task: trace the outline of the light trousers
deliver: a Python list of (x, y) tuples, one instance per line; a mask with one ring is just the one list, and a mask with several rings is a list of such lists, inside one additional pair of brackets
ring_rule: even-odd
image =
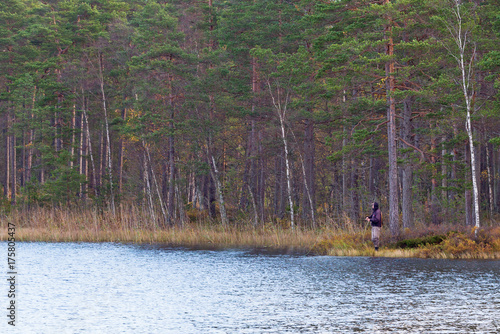
[(376, 226), (372, 226), (372, 241), (374, 245), (374, 247), (378, 248), (380, 244), (380, 235), (381, 227)]

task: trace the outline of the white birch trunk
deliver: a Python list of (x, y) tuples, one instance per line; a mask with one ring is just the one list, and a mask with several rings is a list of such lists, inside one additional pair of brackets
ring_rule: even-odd
[(311, 217), (313, 224), (314, 227), (316, 227), (316, 224), (314, 210), (314, 206), (309, 188), (307, 180), (305, 168), (303, 160), (301, 154), (300, 157), (302, 168), (303, 175), (305, 188), (306, 188), (306, 192), (308, 197), (308, 200), (311, 212)]
[(486, 160), (488, 177), (488, 181), (489, 201), (489, 209), (490, 219), (494, 218), (493, 217), (493, 210), (494, 202), (493, 187), (492, 176), (490, 162), (490, 152), (489, 147), (487, 142), (486, 145)]
[(213, 171), (211, 168), (211, 171), (212, 177), (215, 183), (219, 198), (220, 210), (221, 217), (222, 223), (225, 226), (229, 225), (228, 224), (228, 220), (226, 212), (225, 203), (221, 184), (219, 180), (218, 171), (217, 169), (215, 160), (213, 156), (211, 156), (210, 155), (213, 168)]
[(156, 227), (157, 221), (156, 217), (155, 212), (152, 195), (151, 192), (151, 187), (150, 183), (148, 170), (147, 165), (146, 153), (144, 151), (144, 178), (146, 182), (146, 189), (148, 201), (150, 209), (150, 213), (153, 221), (153, 226)]
[(71, 123), (72, 135), (70, 153), (71, 157), (70, 162), (70, 167), (73, 168), (74, 164), (75, 146), (76, 142), (75, 144), (76, 137), (75, 139), (76, 123), (76, 104), (73, 104), (73, 111)]
[(294, 229), (294, 210), (291, 191), (291, 173), (289, 164), (288, 153), (288, 149), (285, 130), (284, 122), (283, 117), (280, 112), (280, 121), (282, 137), (284, 147), (285, 157), (286, 172), (287, 184), (287, 189), (290, 209), (291, 221), (291, 228)]
[(254, 226), (255, 228), (258, 224), (258, 215), (257, 208), (255, 200), (252, 189), (251, 188), (249, 184), (247, 184), (247, 185), (251, 199), (252, 203), (252, 205), (254, 212)]
[[(79, 162), (79, 173), (80, 175), (85, 175), (85, 179), (87, 179), (87, 175), (86, 173), (84, 174), (84, 165), (83, 167), (84, 160), (83, 158), (86, 153), (85, 154), (84, 146), (85, 148), (84, 140), (85, 136), (84, 135), (84, 122), (83, 111), (85, 108), (85, 97), (83, 93), (83, 87), (82, 90), (82, 102), (83, 100), (82, 107), (82, 111), (80, 117), (80, 135)], [(84, 199), (84, 185), (82, 182), (80, 185), (80, 197)]]
[(104, 82), (102, 70), (102, 54), (99, 54), (99, 68), (100, 82), (100, 86), (102, 97), (103, 108), (105, 116), (106, 137), (107, 149), (108, 167), (109, 171), (110, 187), (111, 201), (111, 205), (113, 216), (115, 215), (114, 191), (113, 188), (113, 180), (112, 173), (113, 175), (112, 164), (111, 152), (110, 145), (110, 141), (109, 128), (107, 111), (105, 91), (104, 90)]
[(278, 88), (278, 95), (276, 100), (272, 91), (270, 82), (268, 78), (267, 82), (269, 90), (273, 103), (278, 115), (280, 122), (281, 131), (282, 139), (284, 147), (286, 172), (287, 186), (288, 198), (290, 209), (290, 215), (291, 221), (290, 223), (291, 229), (295, 229), (294, 214), (294, 210), (292, 197), (291, 190), (291, 173), (289, 161), (288, 156), (288, 146), (286, 138), (285, 124), (286, 110), (287, 112), (288, 95), (285, 97), (284, 104), (281, 103), (280, 98), (280, 88)]
[[(308, 185), (306, 173), (304, 160), (301, 153), (299, 152), (298, 154), (300, 159), (302, 170), (304, 182), (304, 184), (306, 191), (306, 195), (307, 193), (309, 207), (311, 211), (311, 219), (313, 223), (313, 226), (316, 227), (316, 224), (314, 210), (314, 206), (310, 190)], [(296, 138), (294, 133), (292, 129), (291, 131), (292, 135), (295, 141), (296, 142), (297, 142), (297, 138)]]
[(459, 50), (459, 57), (454, 56), (458, 62), (461, 73), (463, 95), (466, 103), (466, 119), (465, 126), (469, 140), (471, 157), (471, 174), (473, 185), (473, 196), (475, 220), (476, 229), (480, 227), (479, 197), (476, 170), (476, 163), (475, 152), (472, 129), (471, 119), (472, 105), (472, 101), (474, 94), (474, 90), (471, 86), (472, 68), (472, 64), (475, 54), (475, 48), (467, 66), (464, 59), (469, 31), (462, 32), (462, 17), (460, 11), (460, 5), (459, 0), (455, 0), (455, 10), (454, 14), (456, 15), (458, 29), (454, 38)]
[(169, 222), (167, 212), (166, 214), (165, 206), (163, 202), (162, 197), (160, 193), (158, 184), (154, 171), (151, 161), (149, 150), (144, 140), (142, 140), (142, 143), (147, 155), (147, 157), (149, 164), (151, 172), (156, 189), (157, 195), (159, 200), (162, 213), (165, 222)]
[(88, 117), (86, 111), (84, 107), (83, 112), (83, 113), (86, 125), (86, 133), (88, 144), (89, 153), (91, 161), (92, 168), (93, 182), (93, 186), (95, 191), (97, 191), (96, 186), (97, 188), (97, 184), (96, 173), (95, 164), (92, 149), (91, 140), (89, 126)]

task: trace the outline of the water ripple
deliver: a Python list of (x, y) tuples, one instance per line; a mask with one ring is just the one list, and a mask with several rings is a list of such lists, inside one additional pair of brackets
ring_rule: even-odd
[(19, 278), (17, 303), (19, 308), (17, 331), (21, 333), (286, 333), (489, 333), (500, 333), (500, 261), (466, 261), (366, 258), (309, 257), (289, 255), (271, 256), (241, 250), (219, 251), (196, 251), (112, 244), (36, 243), (21, 243), (18, 250)]

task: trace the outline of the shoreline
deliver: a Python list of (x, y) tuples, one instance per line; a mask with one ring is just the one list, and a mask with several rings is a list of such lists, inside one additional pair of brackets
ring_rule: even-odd
[(329, 220), (319, 221), (317, 229), (298, 226), (294, 229), (290, 229), (286, 221), (270, 222), (256, 226), (250, 221), (241, 220), (225, 226), (215, 221), (199, 219), (187, 221), (181, 226), (176, 225), (163, 228), (156, 226), (147, 212), (132, 206), (129, 212), (115, 215), (107, 211), (101, 211), (91, 208), (81, 210), (68, 208), (37, 208), (26, 210), (16, 210), (0, 213), (0, 240), (5, 241), (14, 235), (16, 242), (104, 242), (145, 245), (162, 245), (166, 247), (180, 247), (196, 249), (260, 249), (270, 253), (288, 253), (308, 255), (387, 257), (402, 258), (473, 259), (500, 259), (500, 226), (494, 223), (476, 231), (474, 227), (460, 226), (449, 224), (434, 225), (422, 223), (417, 224), (411, 229), (404, 229), (398, 238), (391, 237), (389, 228), (382, 228), (381, 239), (381, 248), (376, 253), (373, 247), (370, 228), (365, 224)]
[[(337, 256), (354, 257), (359, 256), (401, 258), (456, 259), (485, 259), (496, 260), (500, 259), (500, 251), (495, 248), (462, 248), (458, 250), (453, 249), (447, 251), (438, 245), (428, 245), (416, 248), (396, 248), (394, 244), (384, 245), (376, 252), (371, 245), (368, 233), (359, 231), (351, 234), (332, 229), (313, 230), (309, 229), (302, 230), (298, 229), (294, 230), (275, 228), (224, 228), (220, 225), (206, 226), (193, 225), (185, 228), (151, 229), (120, 228), (116, 229), (99, 229), (83, 227), (76, 229), (69, 229), (62, 227), (17, 227), (15, 235), (16, 242), (59, 242), (114, 243), (159, 246), (169, 248), (183, 248), (195, 250), (213, 250), (246, 249), (273, 255)], [(0, 233), (0, 241), (7, 241), (8, 237), (6, 225), (2, 223), (2, 229)]]

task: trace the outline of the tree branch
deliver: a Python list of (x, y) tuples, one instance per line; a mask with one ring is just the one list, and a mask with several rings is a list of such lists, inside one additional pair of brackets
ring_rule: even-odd
[(390, 122), (389, 121), (388, 119), (387, 121), (385, 121), (377, 125), (377, 128), (376, 126), (375, 131), (378, 131), (379, 127)]
[(421, 154), (421, 162), (425, 160), (425, 154), (426, 154), (435, 158), (440, 158), (430, 153), (427, 153), (415, 146), (409, 143), (405, 140), (399, 137), (398, 138), (399, 140), (409, 147), (410, 147), (417, 151)]

